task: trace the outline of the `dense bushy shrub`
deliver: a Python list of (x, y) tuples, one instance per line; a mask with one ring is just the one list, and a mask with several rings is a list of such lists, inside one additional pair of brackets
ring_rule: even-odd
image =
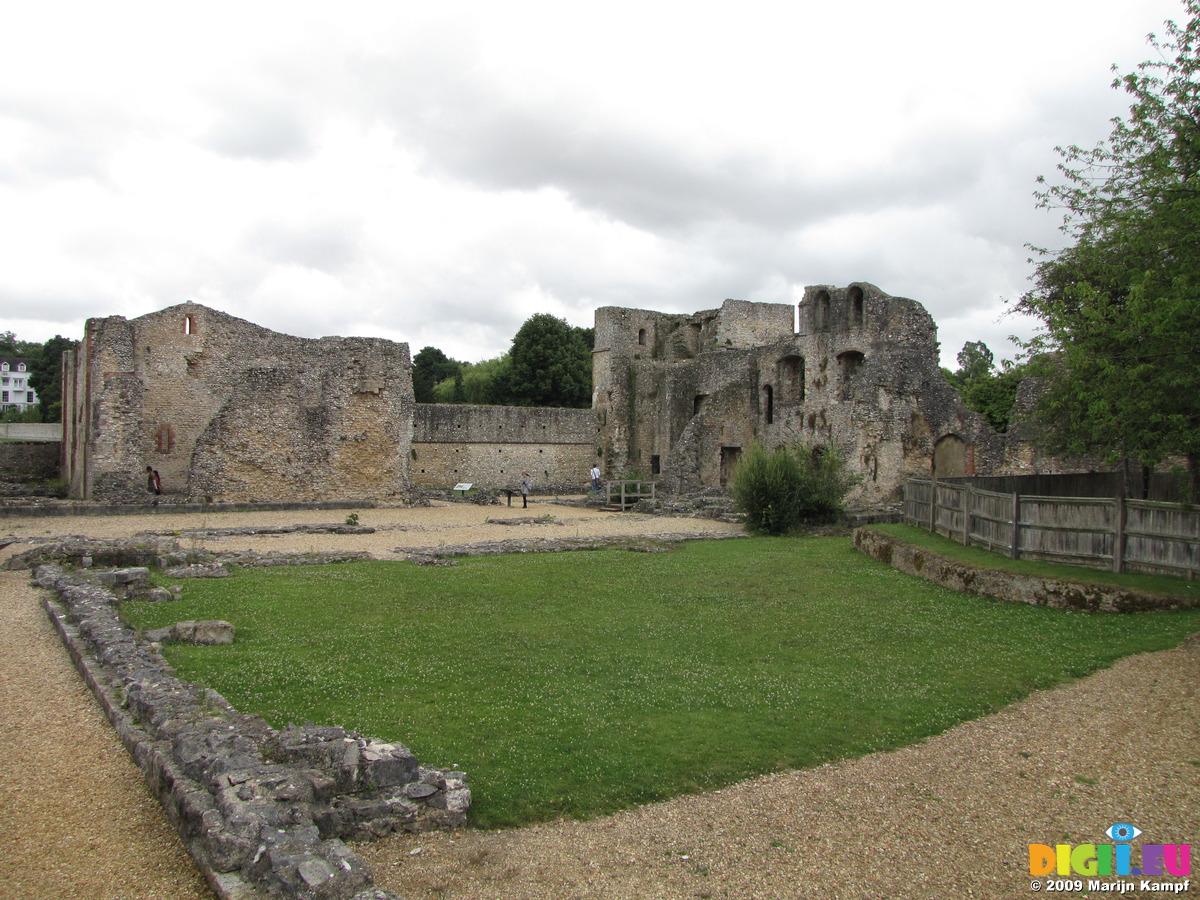
[(777, 535), (788, 533), (804, 524), (831, 521), (841, 512), (843, 497), (852, 483), (838, 454), (822, 447), (784, 446), (769, 452), (757, 443), (750, 446), (743, 455), (734, 474), (731, 493), (740, 511), (745, 514), (747, 527), (753, 532)]

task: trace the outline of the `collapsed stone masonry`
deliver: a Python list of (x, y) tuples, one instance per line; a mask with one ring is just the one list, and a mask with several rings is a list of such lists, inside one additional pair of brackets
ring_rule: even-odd
[(112, 502), (145, 502), (147, 465), (159, 471), (167, 494), (195, 501), (405, 501), (414, 487), (449, 487), (465, 481), (492, 490), (512, 489), (527, 470), (538, 488), (580, 492), (596, 460), (611, 480), (636, 470), (668, 492), (725, 487), (742, 452), (756, 439), (769, 448), (795, 442), (837, 448), (858, 480), (850, 503), (867, 508), (895, 501), (906, 477), (1020, 473), (1033, 458), (1027, 446), (999, 435), (963, 403), (939, 371), (936, 327), (922, 305), (861, 282), (844, 287), (809, 286), (799, 306), (734, 300), (690, 316), (607, 306), (596, 311), (592, 410), (415, 404), (408, 344), (365, 338), (304, 339), (280, 334), (197, 304), (183, 304), (130, 320), (118, 316), (88, 320), (84, 342), (65, 360), (63, 471), (74, 497)]
[[(114, 582), (126, 585), (134, 569), (92, 574), (43, 563), (34, 570), (35, 584), (57, 594), (45, 606), (75, 663), (209, 884), (223, 900), (249, 900), (260, 897), (292, 897), (322, 900), (379, 900), (393, 895), (374, 889), (371, 871), (345, 842), (375, 839), (393, 832), (464, 826), (471, 799), (464, 772), (424, 767), (405, 746), (371, 739), (339, 727), (307, 725), (276, 730), (256, 716), (239, 713), (218, 694), (179, 680), (152, 643), (132, 630), (120, 618)], [(176, 563), (184, 556), (177, 546), (165, 551)]]
[(402, 495), (408, 484), (407, 454), (411, 443), (413, 399), (408, 345), (367, 337), (305, 339), (277, 333), (197, 304), (184, 304), (130, 320), (118, 316), (88, 320), (84, 339), (64, 365), (64, 471), (72, 496), (112, 502), (146, 500), (146, 466), (158, 469), (165, 489), (195, 499), (233, 501), (371, 499)]
[(788, 305), (726, 300), (721, 308), (685, 315), (612, 307), (597, 310), (594, 361), (594, 406), (603, 424), (609, 469), (658, 477), (669, 491), (727, 484), (743, 450), (756, 440), (769, 448), (796, 442), (832, 447), (843, 454), (858, 482), (850, 499), (854, 505), (873, 506), (895, 501), (906, 477), (949, 477), (1003, 470), (1008, 454), (1004, 439), (964, 404), (939, 370), (936, 326), (919, 302), (892, 296), (865, 282), (842, 288), (809, 286), (797, 310)]

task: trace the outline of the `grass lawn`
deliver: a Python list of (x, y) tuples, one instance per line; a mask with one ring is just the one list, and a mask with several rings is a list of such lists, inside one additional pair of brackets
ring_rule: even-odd
[(223, 647), (168, 646), (166, 655), (182, 677), (214, 687), (242, 711), (258, 713), (278, 728), (293, 723), (335, 724), (408, 745), (428, 765), (462, 767), (471, 778), (474, 823), (490, 828), (565, 816), (586, 817), (687, 792), (711, 789), (749, 776), (904, 745), (1003, 706), (1033, 690), (1081, 676), (1130, 653), (1169, 647), (1200, 628), (1200, 611), (1116, 616), (1052, 610), (958, 595), (855, 553), (847, 537), (689, 542), (668, 553), (646, 554), (618, 550), (470, 558), (451, 568), (386, 562), (239, 571), (228, 579), (188, 581), (178, 603), (124, 605), (129, 622), (144, 629), (187, 619), (227, 619), (238, 627), (235, 645)]

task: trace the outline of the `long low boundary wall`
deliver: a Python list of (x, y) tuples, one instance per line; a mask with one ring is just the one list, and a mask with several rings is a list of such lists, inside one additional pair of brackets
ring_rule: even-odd
[(63, 425), (59, 423), (0, 423), (0, 440), (10, 440), (36, 442), (51, 442), (62, 443)]
[(1048, 497), (980, 490), (969, 483), (908, 479), (904, 496), (904, 521), (970, 545), (979, 546), (1017, 558), (1032, 558), (1122, 572), (1133, 571), (1196, 578), (1200, 571), (1200, 509), (1178, 504), (1110, 498)]
[(902, 542), (883, 532), (864, 526), (853, 531), (854, 548), (865, 554), (888, 564), (896, 570), (928, 580), (954, 590), (1006, 601), (1054, 608), (1102, 612), (1129, 613), (1195, 607), (1200, 600), (1155, 594), (1106, 585), (1014, 573), (1006, 570), (978, 567)]
[[(156, 650), (119, 620), (116, 595), (89, 575), (72, 575), (55, 564), (35, 569), (35, 584), (58, 594), (45, 600), (46, 610), (75, 663), (202, 873), (221, 900), (252, 900), (293, 897), (326, 900), (395, 900), (393, 894), (374, 888), (370, 869), (343, 841), (373, 839), (394, 830), (412, 830), (463, 825), (470, 795), (462, 772), (424, 768), (402, 745), (378, 742), (337, 727), (306, 726), (277, 732), (257, 717), (239, 713), (218, 695), (177, 679)], [(136, 570), (126, 570), (107, 576), (115, 584)]]
[(483, 406), (450, 404), (416, 404), (409, 477), (414, 485), (446, 488), (466, 481), (480, 488), (501, 489), (518, 487), (523, 472), (529, 472), (536, 491), (554, 490), (583, 493), (589, 482), (589, 472), (596, 461), (601, 441), (595, 413), (589, 409)]

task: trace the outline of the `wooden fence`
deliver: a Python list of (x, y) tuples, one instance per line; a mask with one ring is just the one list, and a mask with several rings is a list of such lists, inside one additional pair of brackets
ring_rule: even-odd
[(656, 483), (648, 481), (608, 481), (605, 490), (607, 508), (626, 510), (633, 506), (642, 499), (656, 499)]
[(980, 546), (1012, 556), (1122, 571), (1138, 571), (1196, 578), (1200, 571), (1200, 509), (1177, 504), (1116, 498), (1047, 497), (983, 490), (963, 481), (952, 483), (911, 478), (905, 483), (904, 520), (969, 545)]

